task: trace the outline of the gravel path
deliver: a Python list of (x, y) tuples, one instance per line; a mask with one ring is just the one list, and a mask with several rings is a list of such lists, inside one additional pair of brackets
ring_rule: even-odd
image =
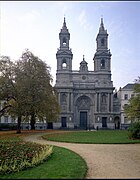
[(120, 144), (116, 145), (100, 144), (83, 144), (65, 143), (49, 141), (43, 140), (41, 137), (42, 133), (40, 134), (39, 132), (39, 134), (27, 136), (25, 139), (27, 141), (37, 142), (37, 143), (54, 145), (67, 148), (77, 153), (84, 158), (87, 164), (88, 168), (88, 172), (86, 178), (87, 179), (95, 179), (101, 178), (110, 179), (117, 178), (115, 179), (122, 178), (131, 178), (140, 179), (140, 144)]

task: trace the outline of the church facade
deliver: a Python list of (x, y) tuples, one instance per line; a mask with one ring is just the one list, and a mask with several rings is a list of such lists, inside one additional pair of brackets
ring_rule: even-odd
[(83, 55), (83, 59), (79, 65), (79, 70), (72, 70), (72, 65), (73, 55), (71, 50), (69, 46), (70, 36), (69, 30), (66, 25), (66, 21), (64, 17), (63, 25), (59, 34), (60, 46), (57, 51), (56, 56), (57, 63), (56, 80), (55, 87), (57, 91), (58, 95), (58, 101), (61, 108), (61, 112), (58, 119), (57, 123), (52, 124), (54, 128), (66, 128), (83, 129), (104, 128), (119, 129), (121, 121), (120, 116), (120, 103), (117, 97), (114, 93), (113, 83), (111, 79), (111, 53), (108, 47), (108, 35), (107, 31), (104, 27), (103, 19), (101, 17), (101, 22), (97, 36), (96, 40), (97, 48), (95, 54), (93, 58), (94, 66), (94, 70), (89, 72), (88, 68), (88, 64)]

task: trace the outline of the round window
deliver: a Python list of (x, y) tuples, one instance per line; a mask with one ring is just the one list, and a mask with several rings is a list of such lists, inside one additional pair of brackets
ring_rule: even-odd
[(85, 80), (86, 78), (86, 76), (82, 76), (82, 79)]

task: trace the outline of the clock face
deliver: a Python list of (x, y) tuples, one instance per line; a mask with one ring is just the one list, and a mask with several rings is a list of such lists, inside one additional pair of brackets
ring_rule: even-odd
[(82, 79), (85, 80), (86, 78), (86, 76), (82, 76)]

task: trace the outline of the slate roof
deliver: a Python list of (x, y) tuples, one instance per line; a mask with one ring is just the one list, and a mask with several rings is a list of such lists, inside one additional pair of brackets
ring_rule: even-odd
[(123, 89), (131, 89), (129, 90), (134, 89), (134, 86), (135, 84), (128, 83), (127, 85), (122, 88)]

